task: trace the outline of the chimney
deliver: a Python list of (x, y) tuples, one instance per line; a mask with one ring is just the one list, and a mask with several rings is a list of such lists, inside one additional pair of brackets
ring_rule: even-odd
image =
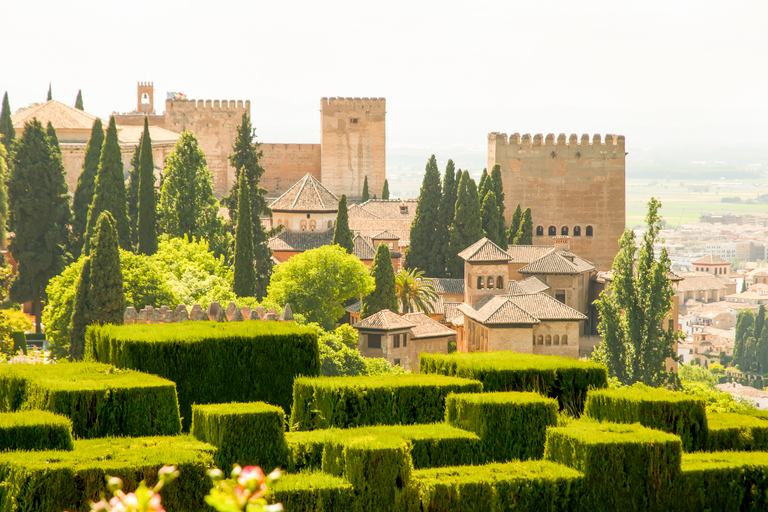
[(553, 237), (553, 243), (555, 251), (570, 251), (570, 236), (557, 236)]

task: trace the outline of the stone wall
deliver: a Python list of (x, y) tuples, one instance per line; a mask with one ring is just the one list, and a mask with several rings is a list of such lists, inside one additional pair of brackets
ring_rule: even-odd
[(319, 181), (321, 177), (321, 144), (291, 144), (261, 143), (260, 148), (262, 155), (260, 162), (265, 171), (259, 185), (268, 190), (268, 197), (278, 197), (308, 173), (313, 175)]
[(205, 310), (197, 303), (189, 311), (185, 305), (178, 305), (175, 310), (166, 305), (156, 308), (150, 305), (138, 312), (132, 307), (128, 307), (124, 315), (124, 324), (157, 324), (176, 323), (186, 321), (210, 321), (223, 322), (246, 321), (294, 321), (290, 305), (286, 304), (282, 312), (278, 312), (274, 309), (264, 310), (261, 306), (253, 309), (248, 306), (238, 308), (233, 301), (225, 309), (217, 302), (212, 302)]

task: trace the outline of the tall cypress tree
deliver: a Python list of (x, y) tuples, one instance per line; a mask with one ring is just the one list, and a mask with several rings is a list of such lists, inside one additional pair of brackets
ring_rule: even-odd
[(507, 233), (507, 243), (510, 245), (515, 245), (515, 241), (519, 232), (522, 219), (522, 210), (519, 202), (513, 214)]
[(445, 277), (448, 275), (446, 262), (450, 256), (450, 228), (453, 221), (456, 199), (456, 182), (455, 177), (454, 162), (449, 159), (446, 166), (446, 170), (443, 178), (441, 202), (439, 208), (436, 238), (435, 252), (434, 257), (436, 261), (437, 271), (435, 277)]
[(754, 332), (754, 337), (759, 341), (761, 337), (762, 331), (764, 327), (766, 316), (766, 310), (764, 306), (760, 305), (756, 316)]
[(17, 302), (33, 301), (37, 332), (41, 332), (41, 305), (49, 279), (61, 272), (64, 268), (71, 216), (68, 191), (64, 176), (65, 172), (60, 155), (53, 149), (42, 125), (36, 118), (25, 124), (23, 133), (14, 146), (10, 175), (8, 179), (9, 217), (8, 227), (16, 234), (9, 251), (18, 263), (18, 271), (11, 282), (9, 292), (10, 299)]
[[(0, 248), (5, 248), (7, 239), (7, 234), (6, 227), (8, 219), (8, 206), (7, 187), (6, 183), (8, 179), (9, 175), (6, 163), (7, 155), (6, 151), (2, 143), (0, 143)], [(0, 264), (3, 264), (2, 259), (0, 256)]]
[(491, 184), (491, 188), (494, 192), (496, 196), (500, 219), (500, 227), (499, 240), (502, 242), (499, 247), (506, 248), (507, 242), (505, 211), (505, 195), (503, 189), (503, 184), (500, 166), (499, 164), (495, 164), (490, 175)]
[(499, 226), (501, 222), (495, 194), (493, 190), (489, 190), (482, 203), (481, 213), (483, 229), (485, 237), (492, 241), (498, 246), (503, 247), (499, 235), (500, 231)]
[(361, 202), (365, 202), (369, 200), (369, 191), (368, 178), (366, 174), (364, 181), (363, 189), (362, 193)]
[(84, 109), (82, 94), (82, 90), (78, 90), (78, 91), (75, 104), (75, 108), (80, 110), (83, 111)]
[(378, 312), (384, 309), (388, 309), (394, 312), (398, 312), (398, 303), (395, 279), (395, 274), (391, 259), (391, 254), (386, 244), (380, 243), (377, 249), (375, 257), (370, 269), (371, 275), (375, 280), (375, 287), (374, 291), (362, 299), (361, 318), (365, 318)]
[(86, 148), (83, 166), (76, 187), (73, 200), (73, 220), (72, 231), (74, 239), (73, 254), (75, 258), (79, 257), (83, 247), (89, 209), (92, 202), (95, 188), (95, 180), (98, 169), (104, 137), (104, 132), (101, 120), (97, 118), (94, 123), (89, 141)]
[(87, 295), (86, 314), (87, 324), (122, 324), (125, 310), (125, 300), (118, 239), (115, 226), (116, 222), (109, 211), (105, 210), (99, 216), (91, 244), (89, 285)]
[(483, 237), (481, 214), (481, 208), (475, 183), (467, 171), (463, 171), (459, 182), (454, 219), (451, 230), (451, 247), (452, 257), (448, 263), (453, 277), (464, 276), (463, 261), (456, 255)]
[(86, 329), (89, 324), (89, 314), (87, 301), (90, 284), (90, 258), (86, 256), (84, 265), (82, 269), (73, 306), (73, 311), (71, 319), (69, 354), (70, 358), (74, 360), (82, 360), (84, 353), (85, 337)]
[(385, 180), (382, 192), (382, 200), (388, 200), (390, 197), (390, 192), (389, 188), (388, 181), (386, 178)]
[(111, 116), (100, 158), (99, 166), (96, 177), (93, 202), (89, 210), (86, 230), (85, 253), (89, 255), (90, 239), (95, 231), (96, 224), (102, 212), (109, 211), (114, 219), (119, 243), (124, 250), (131, 250), (129, 221), (126, 211), (126, 195), (123, 171), (122, 155), (119, 146), (114, 115)]
[(47, 101), (51, 101), (52, 99), (52, 87), (50, 81), (49, 83), (49, 87), (47, 95)]
[(484, 167), (478, 186), (478, 194), (482, 201), (487, 193), (491, 185), (489, 179), (489, 175), (486, 169)]
[(334, 229), (333, 244), (338, 245), (345, 249), (349, 254), (353, 254), (354, 250), (354, 239), (353, 234), (349, 227), (348, 216), (348, 211), (346, 195), (343, 194), (340, 199), (338, 205), (338, 209), (336, 223)]
[(409, 269), (420, 269), (428, 276), (432, 277), (442, 273), (438, 267), (439, 263), (435, 261), (434, 256), (437, 239), (437, 233), (435, 228), (438, 224), (439, 207), (442, 194), (441, 193), (440, 175), (437, 165), (435, 155), (432, 155), (427, 163), (414, 218), (410, 231), (410, 244), (405, 251), (405, 267)]
[(15, 137), (15, 132), (12, 121), (11, 114), (11, 110), (7, 92), (5, 92), (3, 99), (2, 108), (0, 111), (0, 141), (5, 147), (7, 152), (11, 151), (11, 145)]
[(138, 234), (138, 253), (150, 256), (157, 252), (158, 245), (156, 225), (156, 205), (154, 163), (152, 148), (152, 144), (147, 117), (145, 117), (144, 131), (141, 138), (141, 145), (139, 171), (138, 214), (137, 226)]
[(238, 297), (250, 297), (255, 295), (256, 289), (256, 274), (254, 265), (253, 246), (253, 233), (251, 219), (251, 208), (249, 192), (249, 186), (246, 179), (245, 173), (241, 173), (239, 181), (238, 202), (238, 210), (235, 243), (234, 277), (233, 290)]
[(533, 231), (531, 210), (529, 206), (523, 213), (519, 229), (514, 241), (514, 245), (532, 245)]
[(756, 356), (758, 372), (764, 375), (768, 370), (768, 329), (762, 329), (760, 337), (757, 342), (756, 351)]
[(140, 169), (141, 151), (144, 132), (142, 132), (138, 144), (135, 148), (130, 162), (131, 168), (128, 173), (128, 182), (126, 188), (126, 208), (129, 219), (129, 224), (131, 236), (131, 242), (134, 246), (138, 246), (138, 206), (139, 184), (140, 180), (139, 175)]
[(48, 135), (50, 145), (52, 150), (56, 152), (61, 159), (61, 150), (55, 128), (53, 126), (50, 120), (47, 125), (46, 131), (47, 137)]

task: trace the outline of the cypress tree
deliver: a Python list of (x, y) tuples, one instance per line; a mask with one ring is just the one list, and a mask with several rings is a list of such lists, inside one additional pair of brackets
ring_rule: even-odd
[(60, 155), (52, 148), (49, 139), (39, 120), (34, 119), (25, 125), (23, 134), (15, 144), (7, 187), (9, 203), (9, 229), (16, 234), (9, 250), (18, 265), (18, 271), (10, 283), (9, 296), (15, 302), (33, 301), (37, 332), (41, 332), (41, 302), (45, 297), (45, 290), (50, 279), (64, 269), (71, 216), (68, 191), (65, 179), (65, 172)]
[(761, 337), (762, 332), (765, 322), (766, 314), (766, 310), (764, 306), (760, 304), (755, 320), (754, 337), (759, 341)]
[(507, 244), (507, 239), (505, 213), (505, 195), (503, 189), (503, 185), (501, 172), (499, 164), (495, 164), (490, 175), (491, 187), (496, 196), (500, 219), (500, 228), (499, 239), (502, 243), (499, 246), (505, 249)]
[(510, 245), (515, 245), (515, 241), (519, 231), (523, 213), (519, 202), (513, 214), (507, 233), (507, 243)]
[(486, 169), (484, 167), (478, 186), (478, 195), (481, 199), (481, 203), (488, 191), (491, 185), (489, 179), (489, 175)]
[(98, 117), (93, 124), (91, 135), (86, 148), (83, 166), (76, 187), (73, 200), (73, 220), (72, 231), (74, 238), (73, 254), (75, 258), (79, 257), (83, 247), (89, 209), (93, 199), (95, 184), (104, 137), (104, 132), (101, 121)]
[(444, 272), (438, 267), (439, 263), (435, 261), (434, 256), (437, 239), (437, 232), (435, 228), (438, 224), (439, 207), (441, 196), (440, 174), (437, 165), (436, 159), (433, 154), (427, 163), (419, 198), (417, 204), (415, 217), (410, 230), (410, 244), (405, 253), (405, 267), (409, 269), (420, 269), (428, 276), (433, 277)]
[(395, 279), (395, 274), (391, 259), (391, 254), (386, 244), (380, 243), (377, 249), (375, 257), (370, 269), (371, 275), (375, 280), (375, 290), (370, 294), (362, 299), (361, 318), (365, 318), (378, 312), (384, 309), (388, 309), (394, 312), (398, 312), (398, 303)]
[(91, 244), (89, 285), (86, 297), (86, 318), (88, 324), (122, 324), (125, 310), (125, 300), (118, 239), (114, 218), (109, 211), (105, 210), (99, 216)]
[[(9, 175), (6, 163), (7, 155), (6, 151), (2, 143), (0, 143), (0, 248), (5, 248), (7, 239), (7, 234), (6, 227), (8, 219), (8, 206), (7, 187), (6, 183)], [(0, 258), (0, 264), (4, 263), (1, 256)]]
[(390, 197), (390, 193), (389, 189), (388, 180), (385, 179), (385, 180), (382, 192), (382, 200), (388, 200)]
[(78, 91), (75, 104), (75, 108), (84, 111), (84, 108), (82, 94), (81, 90), (78, 90)]
[(369, 200), (369, 193), (368, 178), (366, 174), (364, 181), (363, 189), (362, 193), (361, 202), (365, 202)]
[(85, 335), (88, 324), (87, 297), (89, 288), (90, 268), (90, 258), (86, 257), (85, 262), (79, 280), (73, 307), (70, 332), (70, 336), (69, 355), (71, 360), (82, 360), (84, 353)]
[(448, 262), (452, 277), (464, 276), (463, 261), (456, 255), (463, 250), (476, 242), (483, 237), (482, 223), (479, 200), (475, 183), (467, 171), (463, 171), (459, 182), (454, 219), (451, 230), (451, 237), (452, 259)]
[(58, 139), (55, 129), (50, 121), (49, 121), (47, 125), (46, 132), (52, 150), (56, 152), (61, 159), (61, 150)]
[(495, 194), (493, 190), (489, 190), (483, 201), (481, 209), (482, 224), (485, 237), (492, 241), (502, 248), (503, 246), (499, 237), (500, 230), (499, 225), (501, 223)]
[(90, 207), (86, 226), (85, 255), (90, 253), (90, 240), (95, 231), (96, 224), (102, 212), (109, 211), (114, 220), (120, 247), (126, 250), (131, 250), (129, 221), (126, 211), (126, 194), (123, 173), (122, 155), (119, 146), (114, 115), (110, 120), (100, 157), (99, 165), (96, 176), (93, 201)]
[(756, 360), (758, 368), (758, 372), (764, 375), (768, 372), (768, 329), (763, 328), (761, 332), (760, 337), (757, 342), (756, 351)]
[(245, 173), (241, 173), (239, 181), (238, 202), (238, 218), (236, 230), (235, 245), (234, 276), (233, 291), (239, 297), (250, 297), (255, 295), (256, 289), (256, 274), (254, 265), (253, 246), (253, 233), (251, 219), (251, 209), (249, 189)]
[(514, 242), (514, 245), (532, 245), (533, 231), (531, 211), (529, 206), (523, 213), (519, 229)]
[(129, 219), (129, 223), (131, 236), (131, 242), (134, 246), (138, 246), (138, 206), (139, 184), (140, 180), (139, 175), (140, 170), (141, 150), (144, 133), (142, 131), (138, 144), (135, 148), (130, 162), (131, 168), (128, 173), (128, 182), (126, 188), (126, 208)]
[(338, 209), (336, 223), (334, 229), (333, 244), (338, 245), (345, 249), (349, 254), (353, 254), (354, 250), (354, 238), (352, 232), (349, 227), (347, 202), (346, 195), (343, 194), (340, 199), (338, 205)]
[(7, 152), (10, 152), (12, 148), (11, 145), (15, 137), (15, 132), (12, 121), (11, 114), (11, 110), (7, 92), (5, 92), (3, 99), (2, 108), (0, 111), (0, 141), (5, 147)]
[(735, 332), (734, 355), (733, 354), (734, 362), (743, 372), (748, 369), (746, 358), (746, 347), (748, 339), (754, 337), (755, 314), (750, 310), (746, 308), (738, 312)]
[(139, 172), (138, 211), (137, 227), (138, 235), (138, 253), (150, 256), (157, 252), (158, 245), (156, 225), (156, 208), (154, 162), (152, 150), (152, 144), (147, 117), (145, 117), (144, 131), (141, 138)]
[(49, 83), (49, 87), (47, 95), (47, 101), (51, 101), (52, 99), (52, 89), (50, 81)]
[(434, 256), (436, 263), (436, 272), (434, 277), (445, 277), (448, 275), (446, 262), (450, 256), (450, 229), (453, 219), (456, 200), (456, 186), (454, 166), (454, 162), (449, 159), (443, 179), (442, 190), (442, 195), (439, 208), (438, 218), (438, 222), (436, 226), (436, 235), (435, 252)]

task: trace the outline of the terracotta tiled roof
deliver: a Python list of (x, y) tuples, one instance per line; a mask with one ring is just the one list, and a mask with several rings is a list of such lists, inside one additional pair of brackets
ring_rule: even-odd
[[(349, 226), (354, 231), (358, 231), (364, 236), (373, 238), (385, 231), (399, 239), (400, 245), (409, 243), (411, 225), (414, 218), (417, 200), (370, 200), (359, 205), (351, 205), (349, 209)], [(400, 209), (401, 204), (406, 208)]]
[(45, 128), (49, 120), (55, 129), (85, 130), (90, 131), (97, 117), (75, 108), (67, 105), (55, 100), (51, 100), (46, 102), (21, 111), (12, 116), (13, 127), (17, 130), (22, 130), (26, 122), (36, 117)]
[(299, 181), (269, 205), (273, 211), (337, 212), (339, 199), (324, 186), (312, 175), (308, 173)]
[(725, 290), (728, 284), (730, 284), (730, 280), (726, 278), (706, 272), (681, 272), (680, 275), (683, 279), (677, 284), (677, 292), (713, 290)]
[(409, 329), (416, 326), (416, 323), (397, 314), (387, 309), (378, 312), (362, 320), (358, 323), (353, 325), (354, 329), (386, 330)]
[(375, 257), (376, 251), (366, 238), (358, 234), (353, 238), (354, 244), (354, 249), (353, 254), (361, 260), (373, 260)]
[(544, 293), (536, 293), (525, 295), (515, 295), (505, 297), (522, 310), (534, 317), (542, 321), (565, 320), (586, 320), (587, 317), (583, 314), (552, 297)]
[(370, 200), (360, 204), (359, 206), (368, 213), (379, 219), (402, 219), (407, 218), (412, 221), (415, 218), (417, 199), (397, 199), (395, 200)]
[(576, 275), (595, 270), (595, 267), (588, 261), (567, 251), (552, 252), (518, 269), (518, 272), (522, 274), (553, 274)]
[(353, 204), (349, 206), (348, 214), (350, 222), (352, 219), (358, 220), (374, 220), (378, 218), (372, 213), (365, 209), (359, 204)]
[(537, 319), (519, 307), (506, 297), (498, 296), (493, 296), (487, 300), (477, 304), (478, 309), (473, 308), (468, 305), (463, 303), (458, 306), (458, 310), (468, 317), (486, 325), (503, 324), (524, 324), (531, 325), (541, 323)]
[(551, 288), (548, 285), (535, 276), (532, 276), (520, 281), (509, 281), (508, 286), (509, 295), (520, 295), (543, 292)]
[(273, 251), (294, 252), (303, 252), (307, 250), (314, 249), (326, 245), (331, 245), (333, 240), (333, 230), (322, 232), (298, 232), (284, 231), (269, 240), (268, 245)]
[[(142, 126), (117, 125), (118, 135), (118, 142), (124, 144), (138, 144), (144, 129)], [(152, 144), (175, 143), (181, 138), (181, 134), (155, 126), (150, 126), (149, 128)]]
[(396, 240), (400, 238), (398, 235), (394, 234), (389, 231), (386, 230), (376, 235), (371, 237), (372, 239), (389, 240)]
[(710, 254), (703, 257), (691, 263), (695, 265), (698, 264), (729, 264), (728, 261), (716, 256)]
[(554, 251), (554, 246), (521, 246), (509, 245), (506, 252), (511, 256), (511, 263), (522, 264), (528, 264), (543, 257), (544, 256)]
[(508, 254), (489, 239), (485, 237), (458, 253), (458, 256), (466, 261), (473, 262), (508, 262), (512, 257)]
[(445, 303), (444, 301), (444, 322), (452, 322), (455, 318), (464, 316), (459, 310), (458, 307), (461, 303), (455, 302), (451, 302)]
[(438, 295), (438, 297), (433, 301), (428, 301), (432, 307), (432, 314), (440, 315), (444, 314), (444, 301), (442, 296)]
[(446, 294), (459, 295), (463, 295), (464, 291), (464, 279), (440, 278), (428, 278), (432, 283), (436, 293), (440, 295)]
[(344, 308), (347, 312), (351, 313), (355, 313), (359, 314), (361, 312), (362, 302), (363, 301), (358, 301)]
[(412, 322), (416, 325), (410, 330), (412, 338), (417, 339), (424, 338), (439, 337), (458, 334), (455, 331), (432, 319), (428, 316), (420, 312), (404, 314), (403, 317), (406, 321)]

